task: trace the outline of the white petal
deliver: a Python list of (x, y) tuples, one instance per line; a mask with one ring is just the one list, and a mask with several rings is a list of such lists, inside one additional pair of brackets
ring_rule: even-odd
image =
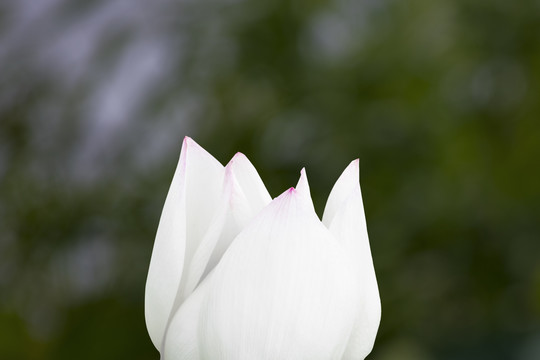
[(358, 280), (347, 254), (313, 212), (306, 208), (303, 196), (292, 187), (266, 207), (235, 239), (214, 271), (208, 297), (203, 303), (198, 331), (202, 359), (231, 360), (263, 360), (267, 359), (326, 360), (341, 358), (354, 323), (354, 316), (359, 298)]
[(266, 206), (271, 202), (271, 198), (263, 182), (254, 167), (244, 154), (237, 153), (231, 160), (227, 166), (226, 175), (230, 192), (228, 207), (227, 221), (225, 228), (217, 242), (210, 259), (206, 267), (205, 275), (209, 273), (216, 265), (220, 260), (222, 256), (238, 233)]
[(226, 170), (229, 175), (226, 175), (222, 192), (219, 203), (217, 203), (214, 215), (204, 235), (201, 239), (193, 254), (190, 264), (184, 271), (179, 291), (178, 299), (180, 303), (187, 299), (194, 290), (200, 281), (206, 274), (205, 269), (207, 269), (210, 258), (216, 247), (217, 243), (221, 240), (229, 243), (239, 233), (240, 229), (238, 225), (231, 215), (229, 206), (235, 186), (234, 182), (230, 175), (230, 172)]
[(234, 238), (257, 213), (272, 200), (254, 167), (243, 154), (237, 153), (226, 166), (224, 184), (221, 198), (209, 227), (194, 254), (190, 266), (187, 270), (183, 280), (179, 296), (182, 301), (190, 295), (201, 279), (209, 273), (219, 261)]
[(211, 275), (201, 283), (191, 295), (182, 305), (173, 317), (167, 330), (161, 356), (161, 360), (200, 360), (199, 341), (199, 326), (201, 307), (208, 295), (209, 287), (212, 278)]
[(183, 272), (191, 264), (191, 259), (200, 240), (208, 227), (220, 196), (224, 173), (224, 167), (209, 154), (192, 140), (186, 137), (183, 144), (179, 162), (163, 209), (155, 241), (147, 279), (145, 294), (145, 314), (147, 327), (151, 338), (156, 348), (160, 349), (166, 327), (170, 316), (179, 305), (177, 297), (182, 279)]
[(237, 188), (241, 190), (241, 198), (247, 200), (246, 208), (243, 207), (245, 203), (239, 204), (239, 197), (233, 197), (231, 205), (235, 212), (235, 216), (238, 222), (243, 226), (249, 221), (264, 207), (270, 203), (272, 199), (259, 175), (254, 167), (245, 155), (237, 152), (228, 165), (234, 178), (237, 183)]
[[(345, 171), (336, 184), (333, 191), (337, 189), (333, 196), (342, 200), (330, 203), (330, 207), (331, 221), (329, 228), (332, 233), (343, 245), (348, 251), (356, 265), (357, 271), (364, 285), (362, 292), (361, 300), (358, 305), (358, 313), (355, 326), (343, 358), (345, 360), (364, 359), (372, 350), (381, 317), (381, 307), (378, 288), (371, 254), (360, 188), (357, 179), (347, 195), (345, 190), (350, 188), (352, 181), (358, 178), (358, 166), (353, 162)], [(335, 207), (336, 202), (341, 205)], [(351, 172), (355, 172), (356, 176)]]
[(339, 209), (350, 193), (359, 182), (359, 160), (357, 159), (350, 163), (336, 182), (328, 198), (323, 215), (322, 221), (328, 228), (336, 213)]
[(308, 182), (306, 173), (305, 168), (302, 168), (300, 177), (296, 187), (297, 194), (302, 201), (302, 202), (310, 212), (316, 213), (314, 207), (310, 193), (309, 183)]

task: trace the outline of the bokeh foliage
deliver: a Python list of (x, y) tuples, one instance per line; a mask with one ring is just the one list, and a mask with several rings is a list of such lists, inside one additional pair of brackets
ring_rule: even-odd
[(359, 156), (364, 204), (383, 305), (383, 319), (371, 359), (507, 359), (530, 360), (540, 358), (540, 96), (540, 3), (536, 1), (321, 0), (131, 1), (12, 1), (0, 4), (0, 314), (0, 359), (158, 359), (144, 327), (143, 305), (144, 281), (160, 212), (184, 136), (190, 135), (225, 164), (237, 150), (246, 154), (256, 166), (274, 197), (295, 183), (302, 167), (306, 168), (319, 215), (332, 185), (349, 161)]

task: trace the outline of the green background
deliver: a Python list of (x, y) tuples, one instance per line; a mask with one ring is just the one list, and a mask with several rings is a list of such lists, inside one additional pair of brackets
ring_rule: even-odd
[(317, 0), (85, 1), (5, 1), (0, 4), (0, 360), (159, 359), (145, 330), (143, 309), (144, 285), (157, 223), (185, 134), (192, 137), (224, 164), (239, 150), (252, 160), (274, 198), (296, 182), (301, 168), (306, 167), (315, 204), (320, 215), (334, 181), (350, 161), (359, 157), (363, 196), (373, 256), (381, 294), (383, 314), (377, 341), (369, 360), (540, 359), (540, 1)]

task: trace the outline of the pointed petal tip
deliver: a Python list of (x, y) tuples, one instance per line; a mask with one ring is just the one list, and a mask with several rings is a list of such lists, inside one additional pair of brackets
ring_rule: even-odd
[(356, 160), (351, 161), (351, 162), (344, 171), (343, 174), (351, 174), (348, 176), (352, 176), (357, 182), (359, 178), (359, 172), (360, 168), (359, 163), (359, 158), (354, 159)]
[(188, 136), (184, 136), (183, 141), (183, 145), (189, 145), (193, 143), (195, 143), (195, 141), (191, 138)]
[(301, 191), (302, 189), (306, 187), (309, 189), (309, 184), (307, 178), (307, 174), (305, 168), (306, 167), (303, 167), (300, 172), (300, 177), (298, 182), (296, 186), (297, 189)]
[(246, 155), (241, 152), (236, 152), (234, 156), (233, 155), (233, 159), (238, 158), (246, 158)]
[(274, 201), (276, 201), (282, 199), (290, 198), (292, 196), (290, 195), (294, 195), (297, 193), (297, 189), (294, 187), (290, 187), (274, 199)]
[(237, 161), (242, 161), (247, 160), (247, 156), (240, 152), (237, 152), (231, 159), (227, 164), (226, 167), (230, 167), (234, 166), (233, 164)]
[(352, 160), (339, 177), (332, 189), (328, 198), (323, 215), (323, 222), (328, 228), (332, 220), (346, 199), (348, 199), (353, 192), (360, 191), (359, 177), (359, 158)]
[(184, 138), (183, 145), (187, 146), (187, 149), (199, 151), (207, 154), (213, 157), (209, 152), (189, 136), (185, 136)]
[(191, 138), (189, 136), (185, 136), (182, 143), (182, 149), (188, 151), (186, 150), (197, 149), (202, 149), (202, 147)]
[(298, 182), (296, 186), (296, 189), (302, 200), (302, 203), (305, 205), (314, 212), (314, 208), (310, 192), (310, 188), (305, 168), (302, 168), (300, 172), (300, 177)]
[(186, 146), (200, 148), (201, 146), (194, 140), (190, 137), (189, 136), (185, 136), (183, 142), (183, 144), (188, 145)]
[(352, 161), (351, 161), (347, 167), (347, 169), (357, 171), (359, 170), (359, 158), (357, 158)]
[(242, 153), (241, 152), (237, 152), (229, 161), (226, 165), (225, 168), (225, 172), (226, 178), (231, 177), (233, 177), (235, 172), (235, 168), (238, 168), (239, 164), (240, 163), (245, 162), (247, 159), (248, 163), (249, 161), (246, 156)]

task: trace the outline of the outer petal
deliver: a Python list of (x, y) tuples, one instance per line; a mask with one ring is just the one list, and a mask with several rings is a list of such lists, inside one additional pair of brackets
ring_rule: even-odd
[(380, 321), (381, 309), (379, 294), (370, 248), (360, 188), (358, 180), (358, 161), (353, 161), (337, 181), (331, 194), (325, 210), (326, 220), (331, 219), (329, 228), (332, 233), (347, 249), (352, 256), (364, 286), (361, 300), (358, 305), (359, 309), (355, 327), (344, 355), (343, 360), (350, 360), (364, 359), (371, 351), (373, 346)]
[(359, 160), (357, 159), (350, 163), (348, 167), (344, 171), (335, 184), (328, 198), (323, 215), (322, 221), (328, 228), (337, 212), (353, 189), (359, 184)]
[(198, 330), (201, 355), (202, 359), (229, 360), (301, 359), (318, 360), (340, 359), (342, 355), (355, 320), (351, 315), (357, 311), (356, 307), (359, 300), (358, 281), (349, 257), (340, 245), (318, 219), (306, 197), (291, 188), (271, 203), (238, 235), (214, 270), (208, 296), (202, 305)]
[(306, 173), (305, 168), (302, 168), (300, 177), (296, 187), (297, 195), (301, 198), (302, 202), (307, 208), (309, 212), (315, 213), (314, 205), (313, 204), (310, 193), (310, 189)]
[(178, 306), (177, 294), (179, 292), (183, 271), (190, 266), (193, 255), (212, 218), (222, 187), (224, 172), (223, 166), (209, 154), (192, 140), (186, 137), (183, 144), (179, 162), (163, 209), (155, 241), (147, 279), (145, 295), (145, 314), (147, 327), (151, 338), (156, 348), (160, 350), (164, 335), (170, 315)]

